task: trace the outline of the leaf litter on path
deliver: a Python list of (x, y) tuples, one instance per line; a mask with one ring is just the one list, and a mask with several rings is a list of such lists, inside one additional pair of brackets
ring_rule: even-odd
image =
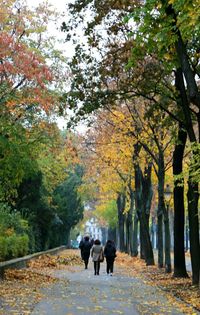
[[(146, 283), (152, 286), (156, 286), (163, 290), (169, 301), (180, 308), (184, 313), (192, 315), (198, 314), (194, 310), (200, 311), (200, 292), (199, 288), (192, 285), (191, 274), (189, 274), (189, 278), (174, 278), (171, 274), (165, 273), (164, 268), (160, 269), (156, 266), (146, 266), (144, 261), (137, 257), (132, 257), (124, 253), (118, 253), (116, 261), (117, 265), (122, 268), (122, 272), (131, 276), (142, 279), (144, 283)], [(178, 301), (177, 298), (181, 300), (181, 302)]]

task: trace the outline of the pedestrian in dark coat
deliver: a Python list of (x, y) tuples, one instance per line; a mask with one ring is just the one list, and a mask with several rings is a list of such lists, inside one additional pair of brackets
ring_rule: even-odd
[(94, 263), (94, 275), (99, 275), (100, 267), (100, 259), (101, 255), (103, 258), (103, 245), (102, 247), (101, 243), (99, 239), (97, 239), (94, 241), (94, 245), (92, 246), (91, 253), (92, 259)]
[(88, 265), (90, 254), (90, 250), (92, 246), (89, 240), (89, 237), (87, 236), (85, 236), (83, 240), (80, 242), (79, 247), (81, 251), (81, 257), (84, 262), (85, 266), (85, 269), (88, 269)]
[(106, 271), (108, 275), (109, 273), (112, 277), (114, 265), (114, 261), (116, 256), (116, 248), (114, 242), (110, 240), (109, 239), (106, 243), (104, 250), (104, 255), (106, 258)]

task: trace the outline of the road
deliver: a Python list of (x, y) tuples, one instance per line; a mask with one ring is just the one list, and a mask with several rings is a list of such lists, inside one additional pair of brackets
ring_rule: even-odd
[(82, 266), (71, 267), (71, 271), (57, 270), (55, 272), (55, 276), (61, 280), (66, 279), (70, 280), (68, 284), (63, 283), (60, 281), (48, 289), (44, 292), (47, 297), (37, 304), (31, 314), (36, 315), (107, 315), (117, 314), (132, 315), (142, 314), (145, 315), (166, 314), (181, 315), (183, 314), (178, 307), (178, 305), (173, 305), (171, 299), (167, 297), (166, 293), (157, 288), (146, 283), (140, 279), (126, 275), (119, 267), (113, 276), (108, 276), (105, 272), (105, 263), (101, 264), (100, 276), (94, 276), (92, 263), (90, 263), (88, 270), (83, 270)]

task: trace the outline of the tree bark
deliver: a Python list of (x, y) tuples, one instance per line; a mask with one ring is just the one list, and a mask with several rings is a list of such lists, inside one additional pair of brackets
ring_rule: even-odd
[[(150, 239), (149, 229), (145, 211), (146, 208), (145, 205), (146, 200), (144, 200), (144, 189), (143, 191), (144, 184), (144, 178), (141, 170), (139, 164), (135, 164), (135, 184), (136, 200), (135, 198), (136, 208), (140, 224), (140, 239), (141, 237), (143, 243), (144, 249), (145, 260), (147, 265), (154, 265), (154, 260), (152, 246)], [(145, 177), (151, 176), (151, 173), (150, 168), (149, 170), (145, 175)], [(147, 178), (145, 178), (145, 180), (150, 180)]]
[[(186, 269), (185, 257), (184, 242), (184, 211), (185, 213), (184, 204), (184, 183), (183, 179), (178, 178), (177, 180), (175, 177), (174, 182), (174, 273), (174, 277), (188, 277)], [(173, 155), (173, 176), (181, 175), (183, 170), (183, 163), (184, 151), (187, 137), (187, 133), (183, 129), (181, 125), (179, 125), (178, 136)]]
[(168, 204), (165, 208), (164, 213), (164, 218), (165, 236), (165, 269), (166, 273), (170, 273), (172, 271), (171, 266), (171, 246), (170, 235), (169, 218), (169, 206)]
[(192, 276), (193, 284), (195, 285), (199, 284), (200, 276), (200, 250), (199, 235), (199, 231), (198, 210), (198, 200), (199, 196), (198, 189), (198, 183), (193, 183), (193, 182), (189, 180), (188, 185), (188, 191), (187, 195), (188, 199), (188, 205), (189, 225), (190, 247), (191, 260), (192, 268)]
[(124, 252), (125, 250), (124, 233), (124, 228), (125, 220), (124, 213), (126, 201), (126, 197), (124, 193), (119, 193), (118, 196), (117, 201), (118, 215), (118, 219), (119, 237), (119, 248), (121, 252)]
[(136, 212), (135, 210), (134, 219), (133, 235), (133, 242), (131, 255), (134, 257), (137, 257), (138, 255), (138, 222), (139, 222), (137, 213)]
[(163, 254), (163, 218), (162, 209), (161, 211), (158, 207), (157, 218), (157, 239), (158, 255), (158, 266), (159, 268), (163, 268), (164, 255)]
[[(164, 184), (165, 176), (164, 161), (164, 157), (162, 148), (160, 148), (159, 151), (158, 172), (158, 205), (159, 221), (160, 219), (159, 226), (160, 230), (161, 228), (161, 214), (165, 215), (164, 216), (165, 237), (165, 271), (167, 272), (171, 272), (171, 260), (170, 247), (171, 249), (170, 243), (171, 245), (170, 238), (169, 217), (168, 212), (165, 205), (164, 198)], [(159, 239), (157, 240), (161, 242), (158, 246), (158, 250), (162, 251), (163, 247), (163, 240), (160, 238), (163, 236), (161, 236), (157, 238)], [(160, 261), (158, 262), (158, 266), (161, 267), (163, 262), (161, 260), (163, 254), (161, 251), (158, 255)]]
[[(144, 235), (145, 231), (142, 230), (146, 227), (144, 225), (140, 223), (139, 227), (139, 231), (140, 245), (140, 259), (146, 260), (145, 259), (145, 246)], [(143, 218), (141, 217), (139, 218), (141, 219)], [(146, 216), (145, 219), (146, 221)], [(137, 216), (139, 217), (139, 215)], [(148, 229), (148, 226), (147, 227)]]
[[(199, 272), (200, 264), (199, 260), (200, 254), (200, 250), (199, 231), (197, 227), (199, 226), (198, 209), (198, 200), (199, 196), (198, 189), (198, 183), (193, 183), (191, 175), (188, 182), (188, 194), (187, 192), (188, 200), (188, 210), (189, 224), (190, 246), (190, 250), (192, 265), (192, 272), (193, 284), (198, 284), (197, 277), (199, 280)], [(189, 104), (184, 84), (182, 71), (179, 67), (176, 72), (176, 86), (180, 93), (181, 103), (183, 108), (183, 112), (185, 116), (185, 126), (191, 143), (197, 143), (196, 137), (192, 123), (191, 115), (189, 109)], [(191, 150), (195, 160), (196, 159), (197, 161), (199, 157), (196, 154), (195, 150)]]
[(127, 214), (127, 251), (131, 256), (133, 252), (133, 220), (134, 202), (134, 193), (132, 189), (131, 184), (129, 184), (130, 202), (130, 206), (129, 210)]

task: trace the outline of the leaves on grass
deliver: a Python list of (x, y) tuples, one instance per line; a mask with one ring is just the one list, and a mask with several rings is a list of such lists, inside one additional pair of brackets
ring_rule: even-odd
[[(68, 250), (61, 253), (61, 254), (56, 256), (48, 255), (44, 255), (40, 256), (35, 260), (30, 261), (29, 263), (29, 267), (32, 268), (59, 268), (61, 264), (62, 265), (69, 266), (81, 265), (82, 263), (82, 261), (80, 257), (73, 251)], [(62, 266), (61, 266), (62, 268), (64, 267)]]

